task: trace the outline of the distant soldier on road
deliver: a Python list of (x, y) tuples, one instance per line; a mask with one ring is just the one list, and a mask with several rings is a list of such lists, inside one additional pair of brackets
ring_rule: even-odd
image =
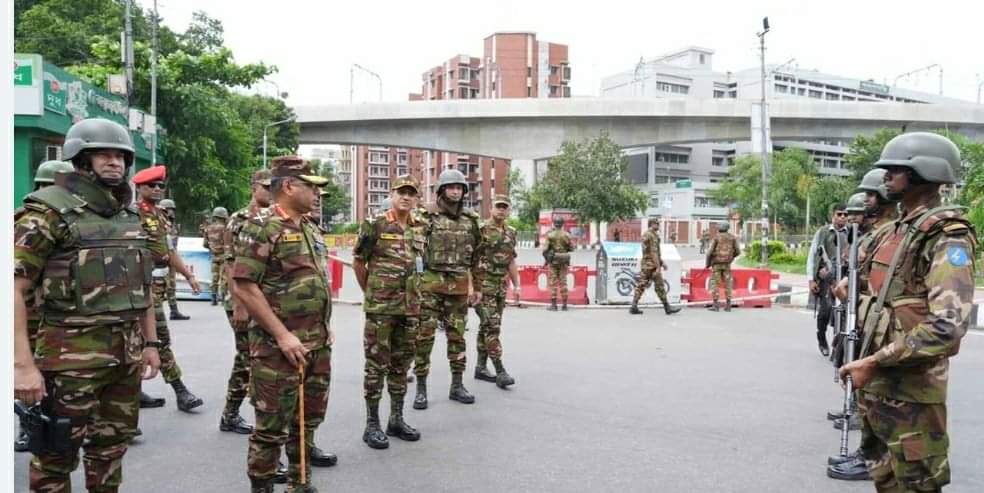
[(718, 233), (715, 239), (711, 241), (706, 260), (706, 266), (712, 270), (709, 289), (712, 293), (713, 304), (710, 311), (719, 311), (719, 287), (723, 282), (726, 296), (726, 302), (724, 310), (727, 312), (731, 311), (732, 303), (732, 285), (731, 264), (741, 253), (737, 238), (729, 232), (729, 222), (722, 222), (718, 228)]
[(556, 216), (553, 221), (554, 228), (546, 236), (543, 254), (548, 270), (548, 288), (551, 298), (551, 304), (548, 310), (557, 311), (557, 303), (558, 293), (562, 300), (562, 310), (567, 310), (568, 296), (567, 276), (573, 249), (573, 242), (569, 233), (563, 229), (564, 219)]
[[(168, 220), (168, 237), (172, 250), (177, 251), (179, 235), (176, 213), (176, 205), (174, 201), (170, 199), (163, 199), (158, 203), (158, 207), (163, 210)], [(189, 320), (190, 316), (181, 313), (178, 308), (176, 294), (176, 272), (174, 268), (169, 266), (167, 278), (167, 287), (166, 291), (170, 312), (170, 320)]]
[(211, 219), (209, 223), (205, 228), (205, 232), (203, 242), (204, 247), (208, 249), (211, 255), (211, 269), (212, 279), (210, 288), (211, 294), (211, 304), (214, 306), (224, 299), (223, 293), (224, 289), (225, 277), (223, 274), (223, 268), (224, 248), (223, 237), (229, 215), (226, 207), (215, 207), (211, 214)]
[[(842, 276), (843, 272), (834, 272), (838, 258), (844, 258), (848, 243), (846, 226), (847, 219), (846, 204), (838, 203), (831, 206), (831, 224), (820, 228), (814, 235), (807, 263), (807, 274), (809, 278), (809, 288), (816, 297), (817, 315), (816, 325), (818, 346), (822, 356), (829, 356), (830, 351), (827, 339), (827, 330), (833, 319), (833, 309), (832, 288)], [(836, 247), (840, 244), (840, 250)]]
[(666, 314), (671, 315), (680, 311), (681, 307), (671, 307), (668, 298), (662, 273), (666, 266), (661, 257), (659, 233), (659, 217), (649, 217), (649, 229), (643, 234), (642, 244), (641, 272), (634, 292), (632, 304), (629, 311), (632, 314), (641, 314), (642, 312), (638, 307), (638, 302), (647, 287), (653, 282), (655, 291), (662, 303)]

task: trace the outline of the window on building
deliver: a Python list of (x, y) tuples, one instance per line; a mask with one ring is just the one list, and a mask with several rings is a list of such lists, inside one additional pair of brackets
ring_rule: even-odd
[(784, 93), (782, 94), (788, 93), (788, 88), (786, 85), (776, 84), (774, 86), (775, 91), (779, 93)]
[(671, 83), (667, 82), (657, 82), (656, 84), (657, 90), (664, 92), (672, 93), (677, 94), (689, 94), (689, 87), (684, 85)]
[(550, 88), (549, 92), (550, 96), (554, 97), (558, 95), (558, 93), (559, 87), (557, 86), (551, 85)]
[(713, 95), (714, 98), (724, 98), (725, 94), (725, 91), (721, 90), (714, 90)]
[(382, 163), (384, 164), (389, 163), (389, 154), (384, 152), (369, 152), (369, 161), (372, 163)]
[(803, 96), (804, 94), (805, 96), (805, 88), (797, 88), (797, 95)]
[(527, 66), (527, 75), (528, 77), (532, 77), (532, 67)]
[(550, 68), (550, 74), (551, 76), (555, 76), (557, 75), (559, 71), (559, 67), (555, 66), (556, 65), (551, 65)]
[(571, 69), (570, 67), (565, 65), (563, 69), (564, 74), (563, 79), (566, 80), (570, 80), (571, 74)]
[(655, 155), (655, 161), (658, 162), (670, 163), (683, 164), (687, 164), (689, 161), (689, 155), (685, 154), (672, 153), (660, 152), (656, 152)]
[(719, 167), (723, 167), (725, 162), (725, 158), (723, 157), (712, 157), (712, 166)]
[(705, 64), (705, 54), (700, 54), (699, 57), (699, 62), (701, 65)]
[(809, 97), (811, 98), (820, 99), (822, 98), (822, 94), (820, 91), (810, 90), (809, 93)]
[(527, 86), (527, 95), (528, 97), (532, 97), (532, 87)]
[(566, 86), (564, 86), (563, 91), (563, 97), (568, 98), (571, 96), (570, 87)]

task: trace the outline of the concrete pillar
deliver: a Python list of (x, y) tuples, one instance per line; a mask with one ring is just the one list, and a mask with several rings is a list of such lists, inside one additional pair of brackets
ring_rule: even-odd
[(599, 242), (608, 240), (607, 239), (608, 234), (607, 236), (608, 223), (606, 222), (601, 222), (600, 225), (599, 235), (597, 241)]

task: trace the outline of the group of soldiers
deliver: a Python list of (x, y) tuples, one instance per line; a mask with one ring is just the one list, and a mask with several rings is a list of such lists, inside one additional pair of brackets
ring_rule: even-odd
[[(913, 132), (900, 135), (887, 143), (873, 170), (867, 173), (846, 205), (832, 207), (832, 224), (817, 232), (811, 252), (810, 287), (819, 300), (818, 343), (822, 355), (831, 357), (846, 387), (844, 410), (827, 414), (842, 431), (842, 454), (829, 458), (827, 474), (832, 478), (847, 480), (872, 479), (878, 492), (939, 491), (950, 482), (946, 404), (949, 358), (957, 354), (961, 340), (968, 328), (974, 290), (973, 272), (977, 246), (975, 232), (961, 207), (943, 204), (940, 187), (956, 183), (956, 172), (961, 164), (959, 149), (947, 138), (933, 133)], [(847, 432), (855, 423), (861, 430), (860, 448), (847, 454)], [(832, 349), (828, 346), (826, 332), (831, 319), (838, 328)], [(850, 257), (856, 258), (856, 283), (849, 282), (847, 264)], [(856, 314), (856, 318), (843, 316), (845, 312)]]

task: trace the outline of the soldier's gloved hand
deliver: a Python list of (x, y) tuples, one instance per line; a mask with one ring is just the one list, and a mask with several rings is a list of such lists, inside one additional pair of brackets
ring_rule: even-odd
[(305, 358), (308, 351), (297, 337), (293, 333), (287, 332), (277, 339), (278, 346), (286, 358), (294, 367), (298, 367), (305, 362)]
[(248, 326), (249, 317), (248, 310), (240, 303), (236, 303), (233, 309), (233, 313), (231, 323), (232, 327), (236, 330), (245, 330)]
[(191, 287), (193, 294), (197, 295), (201, 293), (201, 288), (197, 280), (194, 276), (192, 276), (186, 280), (188, 281), (188, 282)]
[(28, 406), (40, 401), (47, 395), (43, 376), (35, 365), (32, 363), (27, 366), (19, 366), (15, 364), (14, 369), (14, 397)]
[(146, 380), (154, 379), (157, 375), (160, 367), (160, 356), (157, 348), (153, 347), (147, 347), (143, 349), (142, 360), (142, 378)]

